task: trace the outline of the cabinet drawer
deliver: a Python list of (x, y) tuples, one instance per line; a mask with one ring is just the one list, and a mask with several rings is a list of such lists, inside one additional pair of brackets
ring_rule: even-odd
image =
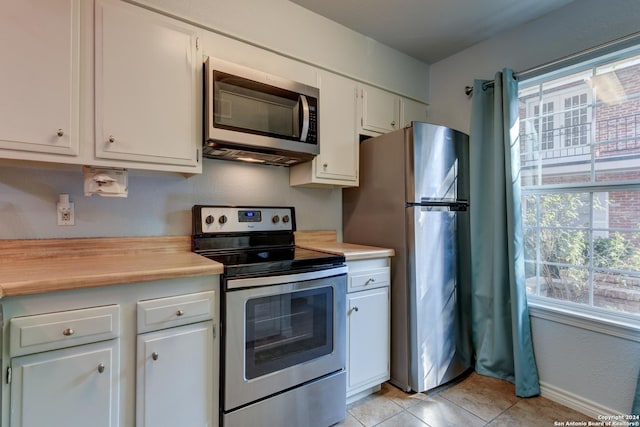
[(366, 289), (370, 289), (382, 287), (390, 285), (390, 271), (389, 267), (380, 268), (360, 271), (356, 271), (348, 274), (348, 287), (347, 292), (357, 291)]
[(17, 356), (101, 341), (114, 338), (119, 335), (119, 305), (105, 306), (14, 318), (10, 319), (10, 356)]
[(213, 319), (214, 317), (214, 305), (215, 291), (206, 291), (192, 294), (141, 301), (137, 305), (137, 327), (138, 333), (142, 333), (192, 323)]

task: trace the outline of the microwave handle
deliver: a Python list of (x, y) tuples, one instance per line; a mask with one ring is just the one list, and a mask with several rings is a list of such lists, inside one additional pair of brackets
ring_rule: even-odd
[(300, 141), (305, 142), (307, 138), (309, 129), (310, 114), (309, 110), (309, 106), (307, 98), (305, 95), (299, 95), (299, 102), (302, 106), (302, 113), (303, 117), (300, 135)]

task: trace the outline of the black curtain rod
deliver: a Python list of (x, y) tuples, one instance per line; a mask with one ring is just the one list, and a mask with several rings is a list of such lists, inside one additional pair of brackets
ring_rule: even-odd
[[(605, 49), (613, 47), (626, 42), (640, 41), (640, 32), (636, 32), (613, 40), (578, 52), (548, 62), (513, 74), (514, 78), (520, 77), (533, 74), (537, 74), (549, 67), (567, 61), (582, 59), (583, 56)], [(471, 96), (473, 92), (473, 86), (466, 86), (464, 91), (467, 96)], [(485, 83), (484, 86), (489, 87), (493, 87), (496, 81), (492, 80)], [(575, 64), (580, 61), (574, 61)]]

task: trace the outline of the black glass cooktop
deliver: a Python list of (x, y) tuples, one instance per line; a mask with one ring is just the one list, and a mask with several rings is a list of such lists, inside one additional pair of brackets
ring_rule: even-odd
[(203, 256), (216, 261), (224, 265), (224, 274), (228, 277), (233, 277), (249, 275), (259, 275), (263, 276), (303, 271), (308, 271), (324, 269), (343, 264), (345, 260), (344, 256), (297, 247), (286, 247), (284, 248), (261, 248), (238, 251), (222, 251), (198, 252)]

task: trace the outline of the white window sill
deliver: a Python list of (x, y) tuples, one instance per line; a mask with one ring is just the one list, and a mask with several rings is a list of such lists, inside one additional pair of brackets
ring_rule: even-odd
[(624, 313), (617, 313), (593, 307), (588, 307), (577, 304), (528, 295), (527, 297), (530, 316), (609, 335), (619, 337), (640, 343), (640, 316)]

